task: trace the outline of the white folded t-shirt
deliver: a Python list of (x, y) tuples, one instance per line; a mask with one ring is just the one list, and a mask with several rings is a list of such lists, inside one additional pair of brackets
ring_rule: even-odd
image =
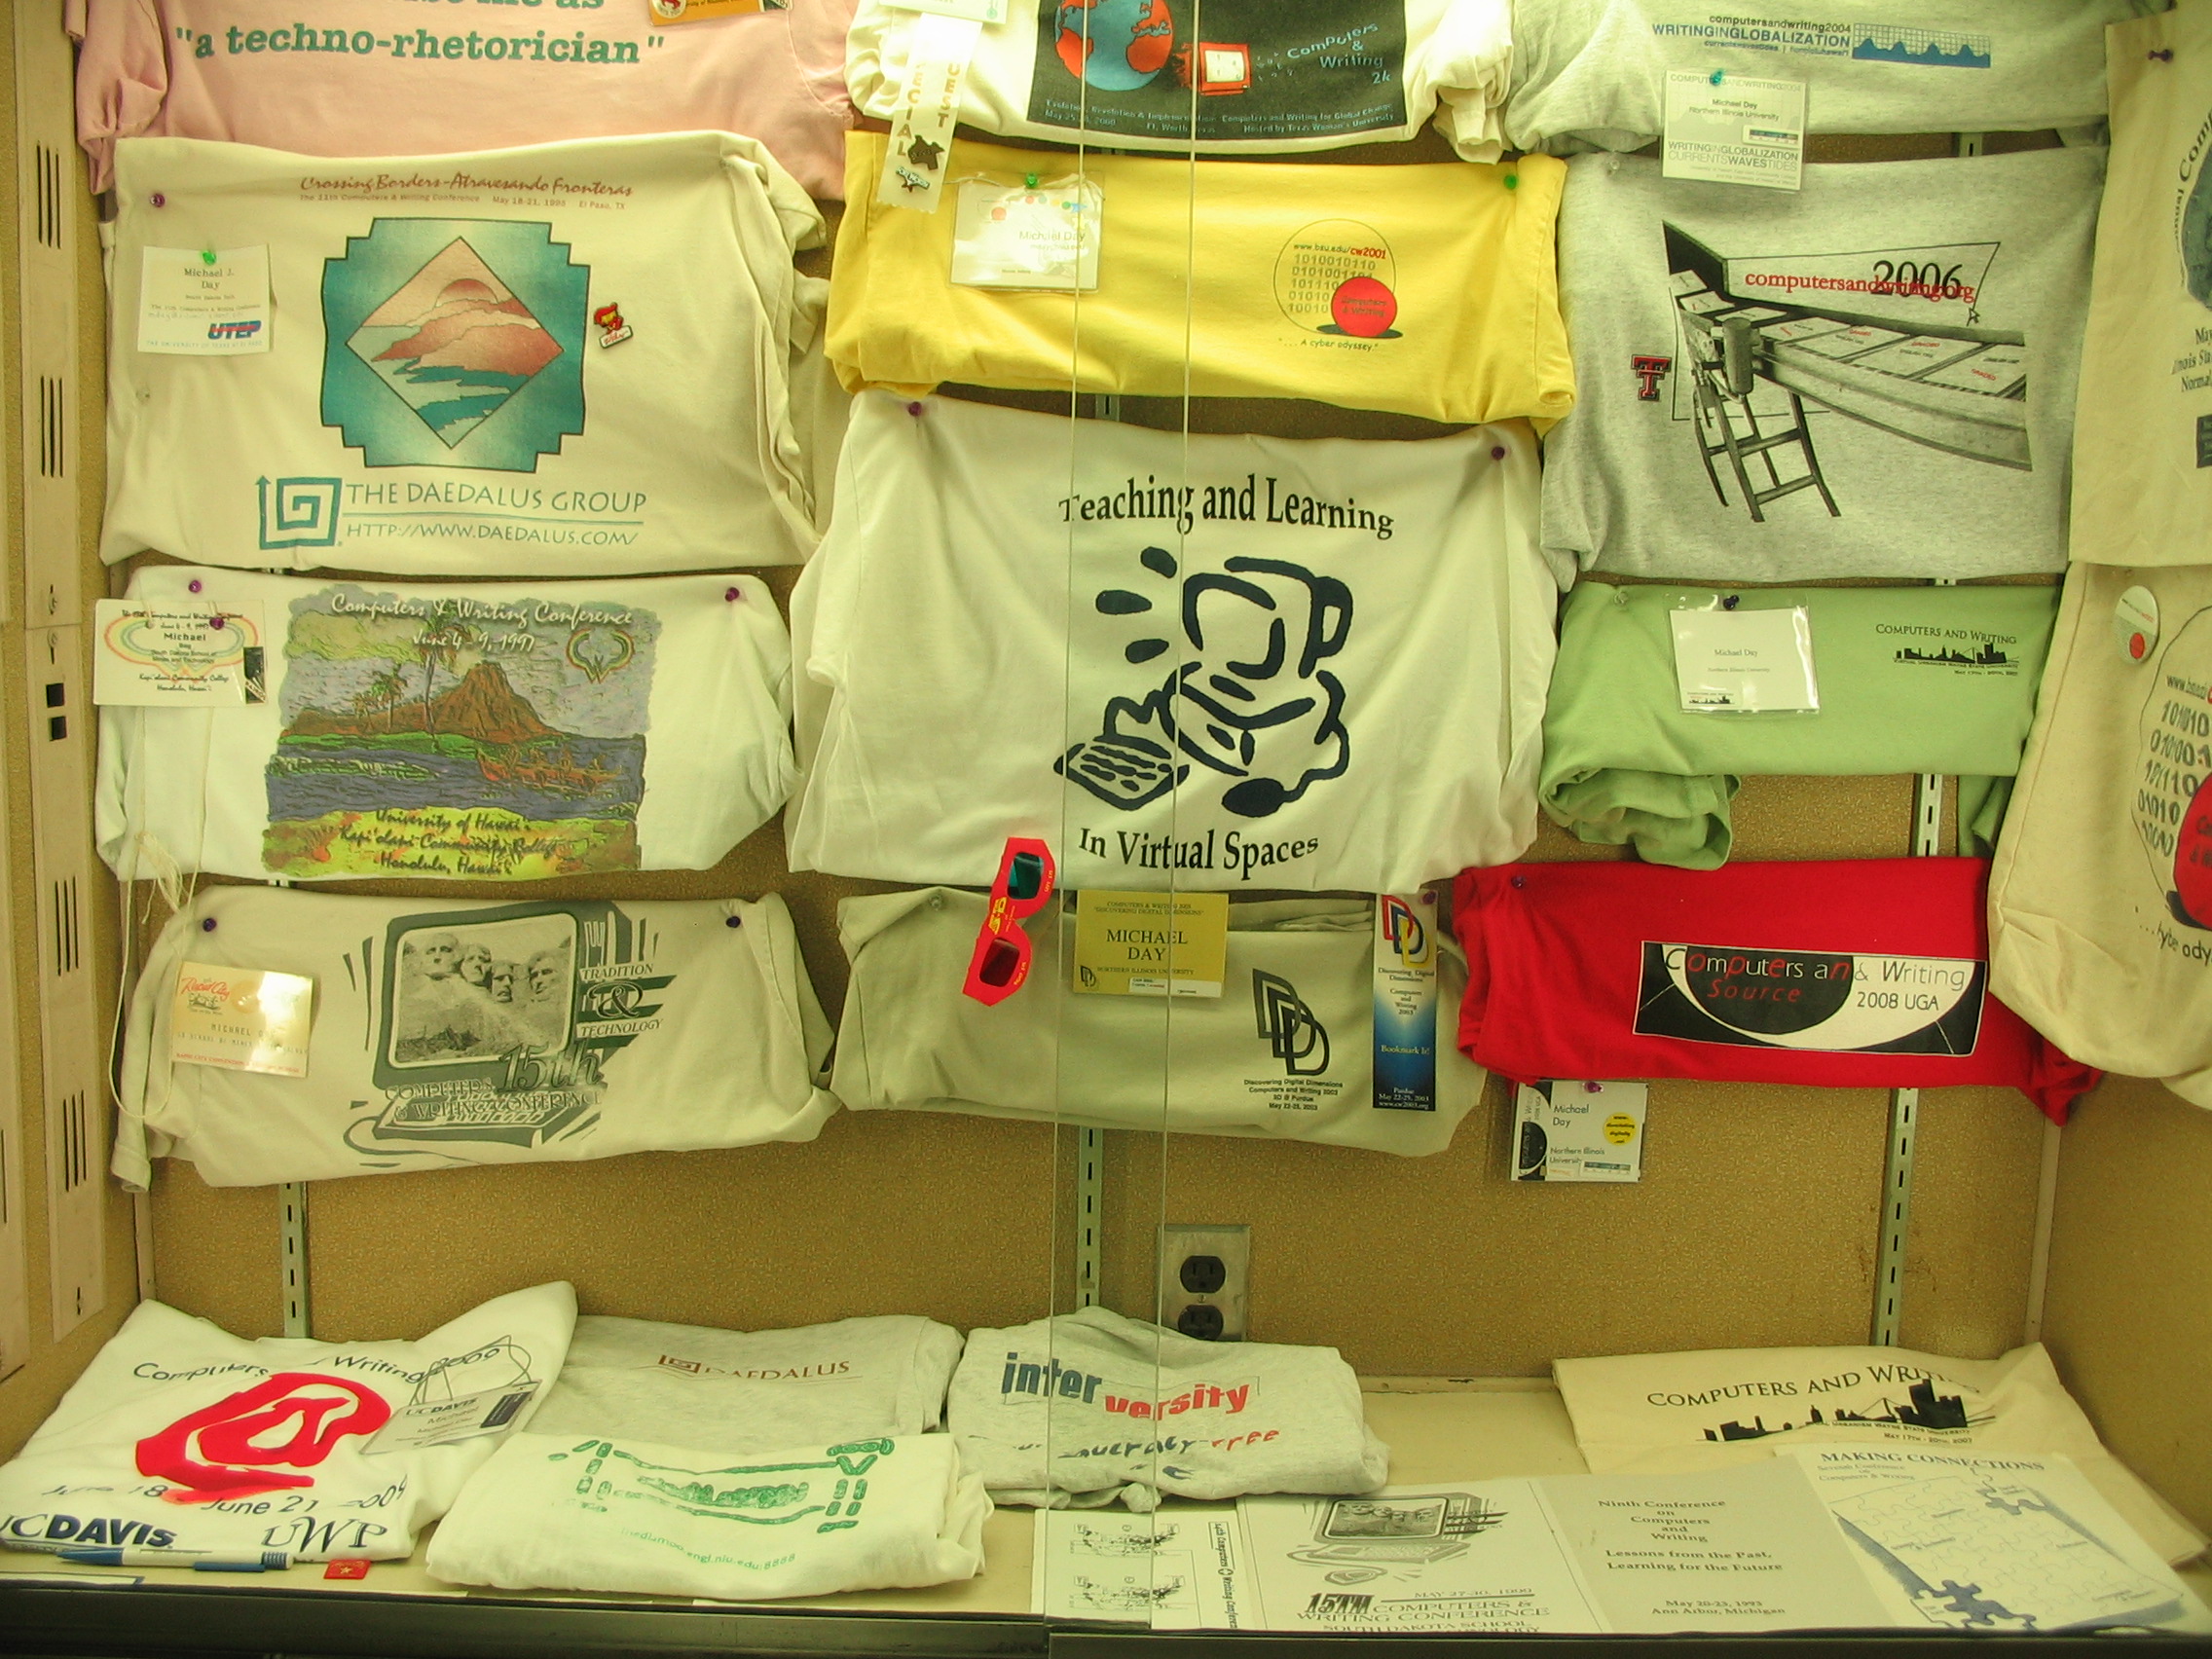
[(794, 697), (803, 778), (787, 824), (792, 867), (898, 881), (988, 886), (1010, 834), (1046, 838), (1066, 887), (1408, 891), (1470, 866), (1511, 861), (1530, 845), (1559, 585), (1534, 548), (1535, 445), (1518, 423), (1416, 443), (1191, 435), (930, 397), (915, 402), (873, 391), (855, 399), (831, 529), (793, 593)]
[(958, 1450), (945, 1435), (875, 1436), (739, 1457), (642, 1439), (528, 1433), (513, 1436), (469, 1483), (429, 1543), (424, 1567), (438, 1579), (514, 1589), (566, 1589), (750, 1601), (932, 1585), (974, 1577), (982, 1567), (981, 1530), (993, 1507), (976, 1476), (963, 1474)]
[(1591, 1471), (1680, 1472), (1760, 1460), (1802, 1446), (1861, 1446), (1984, 1454), (2061, 1454), (2070, 1457), (2165, 1560), (2182, 1561), (2201, 1551), (2206, 1540), (2105, 1450), (2088, 1419), (2065, 1389), (2046, 1352), (2038, 1343), (1990, 1360), (1956, 1359), (1894, 1347), (1856, 1346), (1716, 1350), (1556, 1360), (1552, 1369)]
[(416, 1340), (335, 1344), (301, 1338), (240, 1339), (157, 1301), (140, 1302), (14, 1459), (0, 1469), (0, 1549), (28, 1550), (113, 1547), (187, 1550), (233, 1556), (278, 1550), (304, 1560), (407, 1558), (419, 1529), (438, 1519), (506, 1433), (526, 1424), (561, 1365), (576, 1313), (572, 1286), (557, 1281), (495, 1298)]
[(1151, 1510), (1162, 1494), (1215, 1500), (1266, 1493), (1355, 1493), (1373, 1491), (1388, 1478), (1388, 1448), (1367, 1428), (1357, 1378), (1334, 1348), (1256, 1343), (1207, 1343), (1094, 1307), (1007, 1330), (973, 1330), (948, 1396), (947, 1429), (999, 1502), (1045, 1507), (1094, 1506), (1120, 1499), (1131, 1510)]
[(792, 1329), (742, 1332), (603, 1315), (581, 1316), (564, 1368), (540, 1407), (535, 1425), (541, 1433), (650, 1440), (747, 1456), (795, 1445), (827, 1444), (872, 1435), (910, 1436), (940, 1427), (947, 1385), (962, 1349), (962, 1337), (948, 1326), (914, 1315), (866, 1316)]
[[(1006, 20), (981, 31), (959, 87), (959, 123), (989, 132), (1070, 144), (1079, 139), (1123, 150), (1190, 150), (1212, 154), (1290, 153), (1411, 139), (1434, 114), (1456, 153), (1470, 162), (1495, 162), (1500, 152), (1499, 113), (1513, 53), (1511, 0), (1208, 0), (1198, 42), (1163, 0), (1116, 0), (1081, 7), (1056, 0), (1013, 0)], [(916, 14), (884, 0), (861, 0), (848, 39), (846, 80), (856, 110), (883, 121), (896, 117), (916, 57)]]
[(291, 881), (371, 877), (521, 879), (633, 869), (710, 868), (780, 807), (795, 776), (789, 735), (789, 640), (771, 593), (756, 576), (688, 576), (628, 582), (412, 585), (320, 581), (204, 568), (152, 565), (135, 571), (129, 593), (150, 609), (220, 612), (258, 634), (266, 670), (263, 701), (233, 707), (103, 707), (96, 811), (99, 851), (123, 880), (191, 870)]
[(1812, 133), (1906, 133), (2083, 128), (2101, 122), (2106, 114), (2104, 27), (2160, 4), (2162, 0), (1919, 0), (1903, 9), (1882, 0), (1838, 0), (1814, 8), (1789, 0), (1517, 0), (1514, 21), (1514, 67), (1503, 128), (1513, 147), (1564, 154), (1590, 147), (1635, 151), (1658, 139), (1664, 131), (1666, 75), (1672, 71), (1799, 81), (1807, 87), (1805, 126)]
[[(223, 566), (487, 575), (614, 574), (796, 563), (817, 539), (809, 467), (790, 408), (793, 362), (816, 345), (822, 289), (797, 277), (792, 254), (822, 240), (820, 212), (756, 141), (725, 133), (690, 132), (440, 156), (369, 159), (314, 158), (204, 139), (123, 139), (118, 145), (111, 302), (108, 498), (100, 552), (111, 563), (147, 548)], [(266, 350), (223, 356), (139, 350), (147, 257), (171, 270), (199, 250), (267, 261)]]
[[(507, 903), (351, 897), (261, 887), (205, 887), (168, 922), (155, 943), (129, 1002), (113, 1170), (131, 1189), (148, 1184), (151, 1156), (187, 1158), (210, 1186), (254, 1185), (480, 1163), (587, 1160), (629, 1153), (812, 1140), (836, 1103), (814, 1083), (830, 1044), (781, 897), (685, 902), (558, 900)], [(172, 1025), (186, 966), (272, 971), (313, 979), (313, 1025), (303, 1078), (172, 1060)]]
[(839, 903), (839, 933), (852, 966), (830, 1088), (848, 1108), (902, 1108), (1055, 1121), (1088, 1126), (1306, 1140), (1410, 1155), (1441, 1152), (1481, 1093), (1487, 1074), (1457, 1050), (1453, 1023), (1464, 982), (1463, 958), (1439, 927), (1426, 930), (1438, 952), (1438, 1035), (1431, 1034), (1435, 1076), (1426, 1110), (1377, 1106), (1375, 1086), (1375, 902), (1320, 899), (1233, 904), (1223, 985), (1217, 997), (1082, 994), (1069, 988), (1074, 924), (1055, 902), (1024, 924), (1034, 952), (1027, 982), (1012, 999), (989, 1008), (962, 994), (966, 970), (989, 902), (977, 894), (936, 889), (848, 899)]

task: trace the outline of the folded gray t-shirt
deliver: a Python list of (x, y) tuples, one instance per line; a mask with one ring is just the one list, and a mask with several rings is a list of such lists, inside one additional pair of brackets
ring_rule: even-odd
[(2098, 147), (1875, 165), (1807, 165), (1798, 192), (1664, 179), (1654, 159), (1593, 154), (1570, 161), (1559, 230), (1561, 284), (1577, 368), (1577, 404), (1546, 440), (1541, 536), (1547, 556), (1605, 571), (1697, 580), (1784, 582), (1850, 576), (1956, 578), (2064, 570), (2073, 407), (2105, 152)]
[(1518, 0), (1513, 26), (1513, 70), (1504, 126), (1509, 146), (1566, 155), (1591, 148), (1638, 150), (1663, 133), (1665, 78), (1670, 71), (1802, 81), (1807, 85), (1806, 130), (1816, 133), (1901, 133), (2085, 128), (2103, 120), (2107, 110), (2104, 29), (2109, 22), (2161, 9), (2163, 0), (1830, 0), (1813, 7), (1796, 0)]
[(1091, 1507), (1120, 1499), (1131, 1510), (1150, 1511), (1163, 1494), (1214, 1501), (1252, 1493), (1360, 1493), (1380, 1488), (1388, 1476), (1388, 1448), (1366, 1427), (1358, 1378), (1334, 1348), (1246, 1342), (1210, 1344), (1095, 1307), (1015, 1328), (975, 1330), (947, 1400), (947, 1422), (968, 1470), (979, 1474), (998, 1502), (1044, 1507)]

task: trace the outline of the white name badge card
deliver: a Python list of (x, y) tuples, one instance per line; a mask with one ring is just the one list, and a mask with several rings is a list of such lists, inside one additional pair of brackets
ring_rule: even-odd
[(1643, 1128), (1647, 1108), (1648, 1086), (1642, 1082), (1552, 1081), (1516, 1087), (1515, 1179), (1523, 1181), (1632, 1183), (1640, 1180)]
[(127, 599), (96, 601), (93, 699), (97, 705), (156, 707), (241, 706), (262, 700), (264, 666), (260, 607), (160, 607)]
[(1687, 712), (1744, 713), (1818, 711), (1819, 705), (1809, 614), (1805, 607), (1757, 609), (1726, 608), (1717, 606), (1677, 609), (1671, 615), (1680, 707)]
[(1800, 189), (1807, 97), (1806, 83), (1694, 72), (1672, 72), (1667, 76), (1663, 163), (1663, 177), (1793, 190)]
[(1004, 185), (978, 179), (963, 180), (959, 189), (951, 276), (955, 284), (986, 288), (1091, 291), (1098, 286), (1098, 262), (1103, 200), (1101, 187), (1089, 181), (1070, 178), (1048, 184)]
[(270, 323), (268, 251), (265, 244), (223, 251), (144, 247), (136, 349), (147, 353), (215, 355), (268, 352)]
[(314, 981), (311, 977), (188, 962), (181, 965), (170, 1018), (171, 1061), (297, 1078), (307, 1077)]
[(399, 1409), (363, 1450), (369, 1456), (416, 1451), (492, 1434), (503, 1434), (541, 1385), (536, 1381), (527, 1381), (505, 1387), (489, 1389), (447, 1400), (415, 1402)]

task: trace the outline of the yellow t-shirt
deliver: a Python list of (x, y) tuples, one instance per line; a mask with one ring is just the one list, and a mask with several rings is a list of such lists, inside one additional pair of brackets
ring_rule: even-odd
[(940, 210), (931, 215), (874, 202), (887, 137), (858, 130), (848, 134), (848, 208), (838, 232), (827, 351), (847, 388), (880, 387), (917, 395), (945, 381), (1019, 389), (1068, 390), (1094, 392), (1180, 396), (1187, 389), (1192, 395), (1303, 398), (1464, 424), (1527, 417), (1548, 424), (1572, 407), (1573, 372), (1557, 294), (1553, 234), (1567, 168), (1555, 159), (1532, 155), (1507, 165), (1334, 166), (1086, 156), (1084, 173), (1103, 194), (1097, 288), (1084, 293), (979, 288), (949, 281), (960, 181), (977, 176), (1012, 186), (1040, 171), (1048, 183), (1074, 172), (1075, 156), (958, 140)]

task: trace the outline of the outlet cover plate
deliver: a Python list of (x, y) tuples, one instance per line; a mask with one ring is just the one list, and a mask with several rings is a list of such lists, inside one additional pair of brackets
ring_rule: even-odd
[[(1249, 1225), (1168, 1223), (1161, 1226), (1159, 1260), (1159, 1322), (1170, 1330), (1180, 1330), (1179, 1319), (1192, 1307), (1208, 1307), (1219, 1310), (1223, 1325), (1217, 1341), (1242, 1341), (1248, 1325), (1251, 1243)], [(1181, 1278), (1182, 1264), (1192, 1256), (1213, 1256), (1221, 1259), (1226, 1276), (1220, 1290), (1202, 1295), (1186, 1289)]]

